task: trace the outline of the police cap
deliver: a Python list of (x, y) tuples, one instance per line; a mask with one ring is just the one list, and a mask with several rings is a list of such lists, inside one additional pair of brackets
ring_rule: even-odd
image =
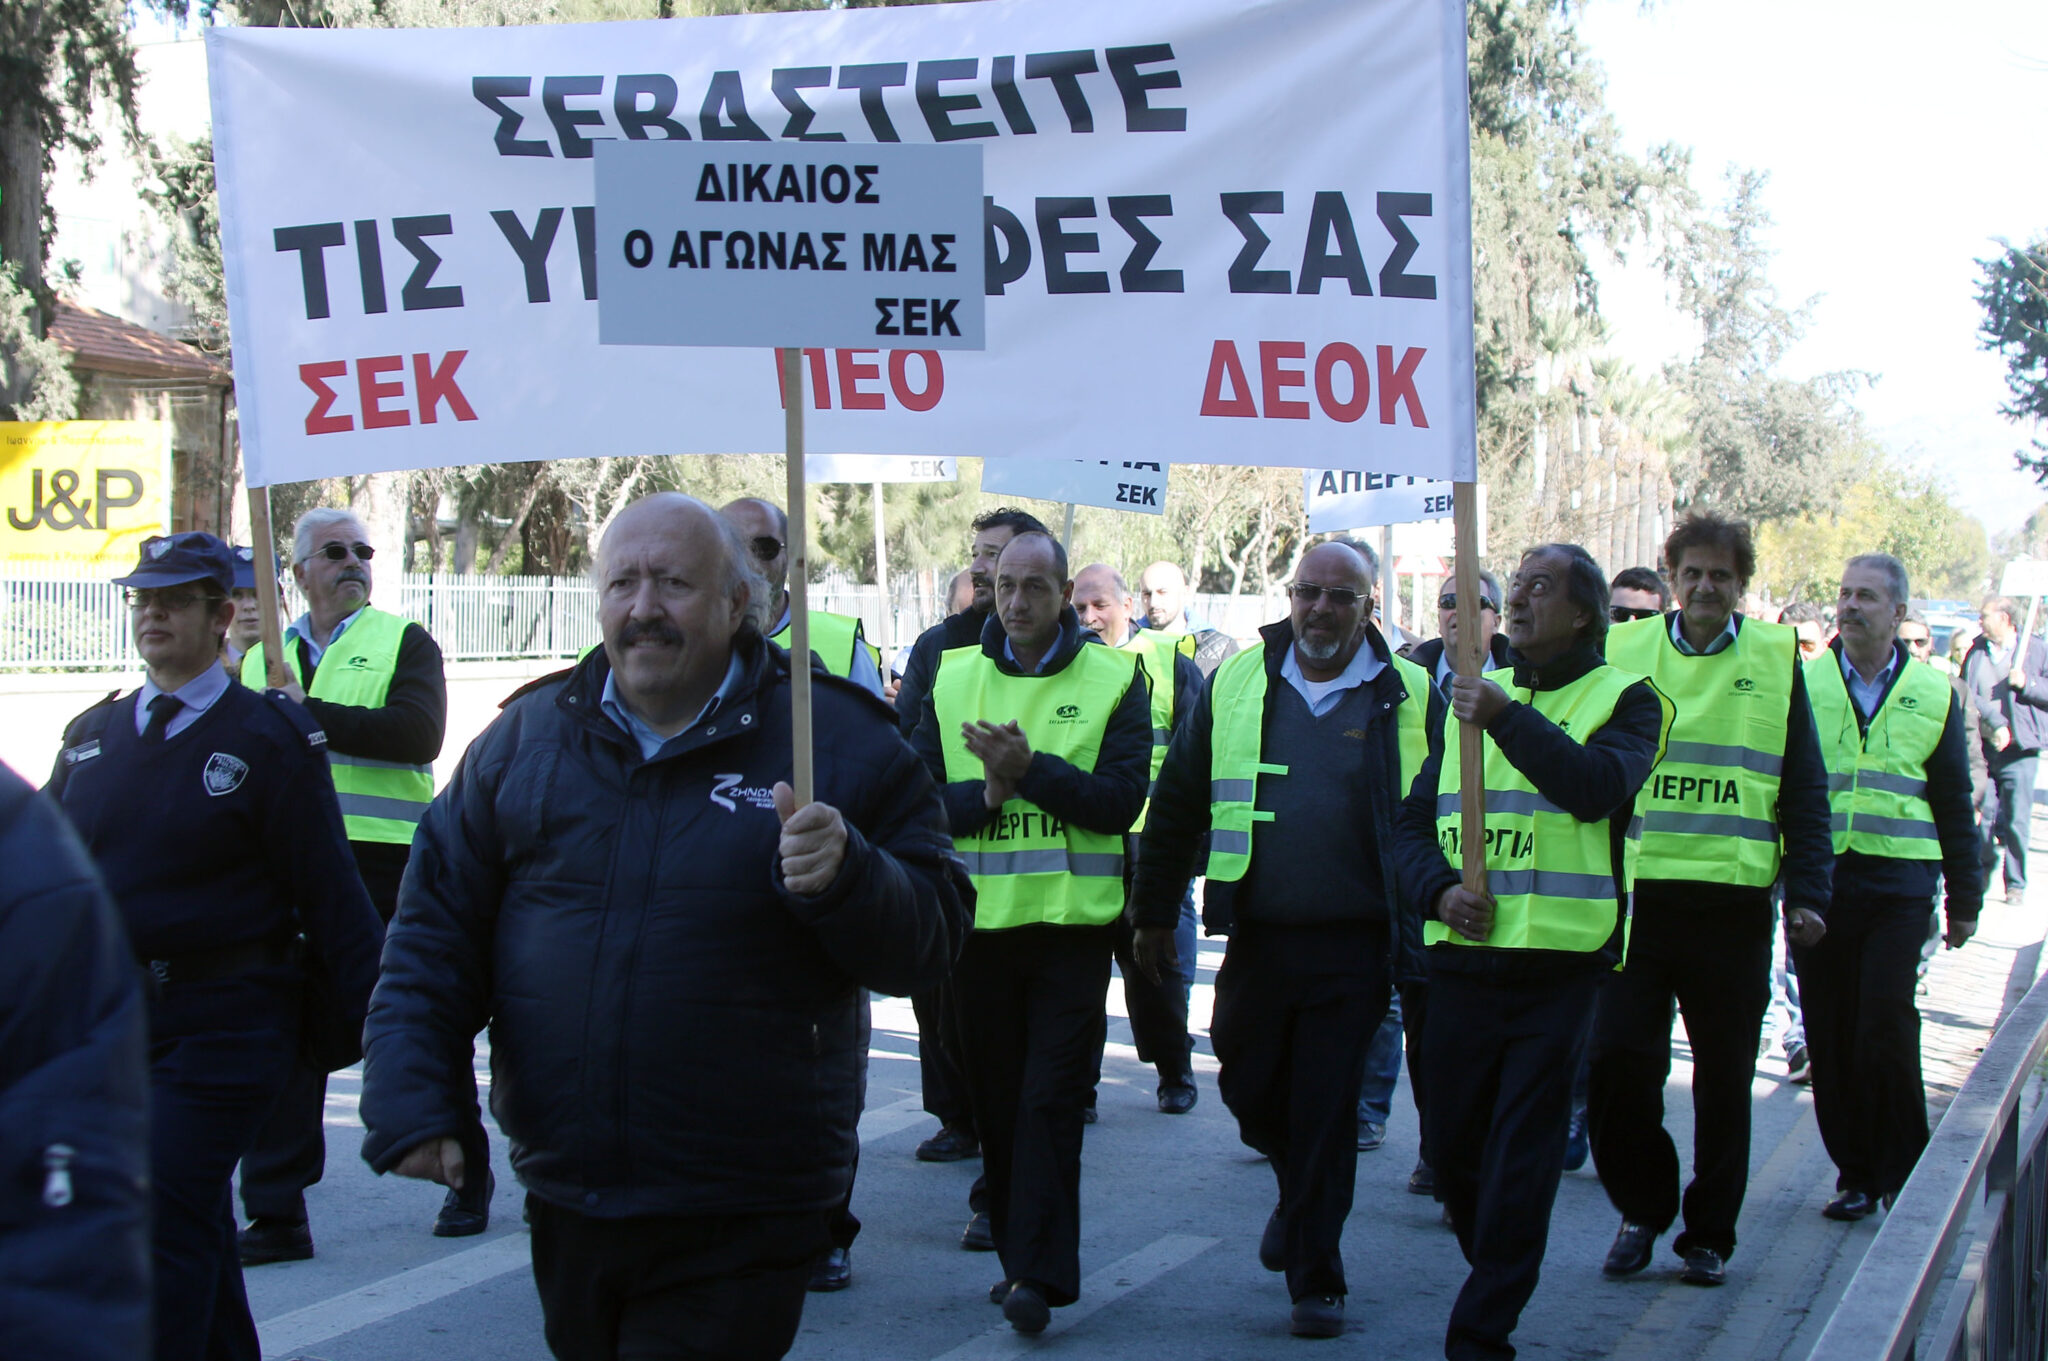
[(182, 532), (164, 536), (154, 536), (144, 541), (137, 568), (129, 574), (115, 579), (115, 584), (133, 588), (158, 588), (203, 581), (213, 582), (224, 596), (232, 591), (236, 578), (234, 555), (227, 544), (213, 535), (201, 532)]

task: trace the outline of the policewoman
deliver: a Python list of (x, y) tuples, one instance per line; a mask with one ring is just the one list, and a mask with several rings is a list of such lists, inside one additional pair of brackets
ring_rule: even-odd
[[(1606, 664), (1601, 653), (1609, 621), (1608, 583), (1598, 564), (1577, 545), (1549, 544), (1527, 551), (1510, 582), (1505, 601), (1511, 668), (1454, 680), (1451, 705), (1433, 714), (1430, 751), (1404, 805), (1396, 836), (1403, 888), (1425, 909), (1430, 998), (1422, 1049), (1431, 1089), (1424, 1115), (1424, 1149), (1471, 1272), (1453, 1305), (1444, 1349), (1451, 1361), (1514, 1356), (1509, 1339), (1536, 1284), (1566, 1149), (1572, 1085), (1601, 981), (1621, 962), (1636, 849), (1630, 833), (1638, 793), (1663, 751), (1672, 711), (1647, 679)], [(1486, 892), (1469, 891), (1460, 881), (1463, 792), (1454, 719), (1483, 728)]]
[(954, 969), (963, 1065), (983, 1150), (990, 1230), (1005, 1276), (994, 1296), (1018, 1332), (1043, 1332), (1051, 1309), (1078, 1299), (1082, 1128), (1104, 1008), (1116, 922), (1124, 903), (1124, 837), (1144, 803), (1152, 749), (1148, 686), (1133, 654), (1102, 645), (1077, 619), (1064, 549), (1048, 534), (1026, 531), (1009, 540), (996, 565), (995, 612), (977, 645), (943, 652), (912, 745), (939, 778), (954, 840), (978, 894), (974, 927)]
[(1831, 1220), (1856, 1221), (1887, 1205), (1909, 1175), (1929, 1137), (1920, 1056), (1920, 1017), (1914, 1002), (1916, 974), (1938, 886), (1945, 886), (1946, 944), (1958, 949), (1975, 933), (1985, 873), (1978, 857), (1965, 719), (1946, 675), (1910, 657), (1896, 636), (1910, 597), (1906, 569), (1888, 554), (1853, 557), (1844, 568), (1837, 603), (1837, 639), (1804, 669), (1828, 774), (1835, 867), (1827, 933), (1816, 945), (1793, 947), (1813, 1072), (1814, 1109), (1824, 1144), (1838, 1170), (1837, 1195), (1822, 1211)]
[(359, 1034), (381, 949), (381, 926), (354, 872), (327, 768), (323, 733), (302, 708), (277, 693), (261, 694), (232, 683), (218, 662), (232, 615), (233, 564), (227, 545), (207, 533), (184, 533), (147, 540), (136, 570), (125, 577), (133, 632), (147, 675), (139, 691), (101, 702), (71, 722), (48, 791), (60, 802), (94, 857), (123, 917), (134, 953), (153, 978), (149, 1025), (156, 1361), (210, 1358), (256, 1361), (259, 1351), (237, 1257), (229, 1178), (289, 1073), (298, 1044), (304, 972), (299, 937), (326, 967), (336, 1024)]

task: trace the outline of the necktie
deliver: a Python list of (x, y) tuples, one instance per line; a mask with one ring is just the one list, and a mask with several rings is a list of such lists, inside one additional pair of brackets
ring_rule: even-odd
[(184, 706), (184, 701), (172, 694), (159, 694), (148, 703), (149, 717), (140, 739), (144, 743), (160, 743), (164, 741), (169, 723)]

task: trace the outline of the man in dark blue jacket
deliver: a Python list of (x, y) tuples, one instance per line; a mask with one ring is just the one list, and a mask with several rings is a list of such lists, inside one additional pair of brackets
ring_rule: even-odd
[(140, 977), (112, 901), (65, 818), (9, 769), (0, 771), (0, 945), (0, 1225), (0, 1343), (10, 1355), (101, 1361), (132, 1361), (151, 1352), (146, 1020)]
[(704, 503), (670, 492), (629, 506), (604, 536), (597, 567), (605, 648), (512, 697), (421, 823), (366, 1033), (364, 1155), (374, 1168), (459, 1185), (471, 1035), (488, 1022), (492, 1035), (492, 1105), (527, 1197), (548, 1344), (564, 1359), (655, 1353), (778, 1358), (795, 1337), (810, 1271), (851, 1178), (865, 1060), (862, 986), (901, 996), (943, 975), (960, 947), (971, 903), (933, 786), (877, 699), (814, 668), (816, 800), (798, 808), (788, 784), (793, 762), (788, 654), (760, 637), (766, 591), (736, 531)]
[(1987, 859), (2003, 847), (2004, 895), (2008, 905), (2020, 906), (2025, 898), (2027, 845), (2039, 753), (2048, 743), (2048, 649), (2038, 637), (2020, 637), (2014, 601), (2002, 596), (1985, 600), (1981, 613), (1983, 632), (1964, 656), (1963, 679), (1983, 719), (1983, 753), (1994, 798), (1982, 828)]

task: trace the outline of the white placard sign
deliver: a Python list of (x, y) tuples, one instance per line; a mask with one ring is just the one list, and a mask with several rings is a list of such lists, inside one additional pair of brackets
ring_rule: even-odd
[(2012, 597), (2048, 596), (2048, 561), (2021, 559), (2006, 564), (2001, 577), (2000, 594)]
[[(1105, 449), (1175, 461), (1475, 477), (1466, 6), (1456, 0), (1013, 0), (567, 25), (357, 30), (212, 26), (206, 32), (223, 246), (246, 473), (251, 484), (514, 459), (755, 451), (781, 447), (775, 355), (761, 349), (600, 345), (599, 300), (622, 267), (626, 242), (611, 240), (596, 171), (617, 150), (716, 149), (740, 189), (785, 191), (779, 167), (793, 156), (852, 166), (892, 143), (979, 147), (987, 350), (947, 351), (949, 336), (875, 336), (873, 296), (940, 297), (920, 271), (894, 293), (870, 294), (865, 345), (815, 346), (806, 372), (806, 442), (816, 452), (1097, 459)], [(667, 271), (675, 229), (638, 275)]]
[(1156, 515), (1163, 514), (1168, 478), (1168, 464), (1142, 461), (1117, 462), (1096, 460), (1047, 461), (1012, 458), (988, 458), (983, 465), (982, 489), (985, 494), (1013, 495)]
[(1452, 483), (1406, 476), (1332, 469), (1309, 469), (1304, 471), (1304, 495), (1311, 533), (1338, 532), (1355, 528), (1452, 518)]
[(765, 153), (723, 143), (612, 140), (594, 145), (600, 344), (612, 345), (891, 347), (978, 351), (983, 346), (982, 157), (980, 146), (777, 144)]
[(958, 481), (957, 459), (949, 457), (929, 457), (877, 455), (808, 454), (805, 458), (806, 480), (813, 484), (853, 483), (857, 484), (947, 482)]

